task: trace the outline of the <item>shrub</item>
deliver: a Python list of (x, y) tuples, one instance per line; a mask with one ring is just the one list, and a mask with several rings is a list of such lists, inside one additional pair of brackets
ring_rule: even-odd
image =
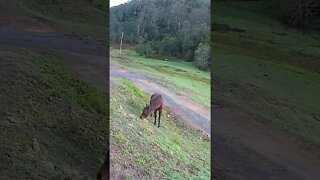
[(195, 52), (194, 57), (196, 65), (199, 69), (208, 71), (209, 69), (210, 71), (211, 62), (210, 45), (207, 43), (200, 42)]

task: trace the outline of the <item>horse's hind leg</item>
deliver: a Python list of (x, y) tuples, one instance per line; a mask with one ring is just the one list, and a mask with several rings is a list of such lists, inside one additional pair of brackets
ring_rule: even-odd
[(162, 109), (157, 110), (159, 111), (159, 116), (158, 125), (158, 129), (160, 126), (160, 120)]
[(154, 112), (154, 116), (155, 120), (154, 121), (154, 125), (156, 125), (156, 116), (157, 118), (156, 111), (157, 113), (156, 109)]

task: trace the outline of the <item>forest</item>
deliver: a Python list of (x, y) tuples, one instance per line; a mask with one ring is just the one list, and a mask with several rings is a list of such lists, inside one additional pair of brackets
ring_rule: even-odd
[(198, 67), (203, 70), (209, 70), (210, 64), (210, 0), (132, 0), (123, 5), (110, 8), (110, 43), (119, 44), (122, 33), (123, 31), (123, 43), (133, 45), (139, 54), (151, 57), (166, 58), (181, 60), (191, 62), (193, 60)]

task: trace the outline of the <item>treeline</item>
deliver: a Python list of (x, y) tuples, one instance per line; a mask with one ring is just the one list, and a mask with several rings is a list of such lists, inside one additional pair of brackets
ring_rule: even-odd
[(124, 34), (123, 42), (135, 46), (138, 53), (149, 56), (172, 57), (187, 61), (195, 61), (198, 67), (204, 70), (208, 70), (210, 66), (210, 0), (132, 0), (127, 3), (110, 9), (110, 37), (111, 43), (119, 43), (120, 41), (122, 31)]
[(282, 22), (291, 26), (293, 26), (301, 30), (305, 30), (316, 29), (320, 30), (320, 0), (280, 0), (276, 1), (274, 0), (274, 4), (278, 7), (278, 9)]

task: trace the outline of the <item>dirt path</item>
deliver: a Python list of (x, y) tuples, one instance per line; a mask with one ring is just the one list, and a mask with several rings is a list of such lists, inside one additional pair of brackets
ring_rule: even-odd
[(119, 77), (129, 79), (133, 84), (149, 94), (158, 93), (162, 94), (164, 98), (165, 104), (172, 111), (186, 121), (191, 125), (207, 134), (210, 138), (210, 128), (211, 130), (210, 123), (210, 109), (203, 106), (192, 101), (186, 97), (177, 95), (176, 93), (161, 85), (152, 81), (145, 77), (139, 74), (128, 71), (113, 64), (113, 60), (111, 58), (110, 75), (111, 78), (115, 78)]

